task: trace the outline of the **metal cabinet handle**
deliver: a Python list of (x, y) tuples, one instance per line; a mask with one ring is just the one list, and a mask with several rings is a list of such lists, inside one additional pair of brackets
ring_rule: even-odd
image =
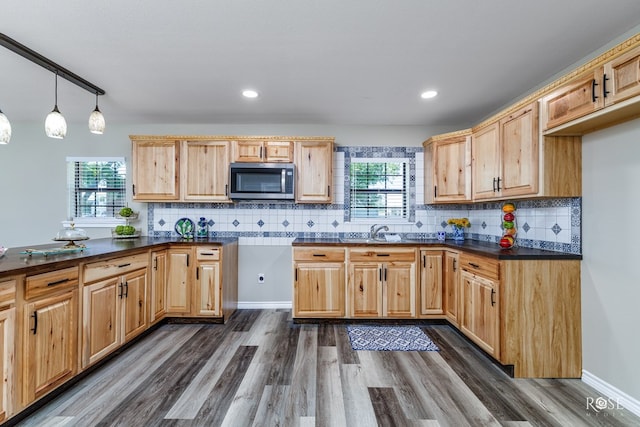
[(607, 98), (607, 96), (610, 92), (608, 91), (606, 87), (606, 83), (609, 79), (605, 73), (603, 76), (603, 97), (606, 98)]
[(501, 178), (499, 177), (497, 177), (497, 191), (501, 191), (501, 185), (500, 187)]
[(455, 257), (453, 260), (453, 271), (456, 272), (457, 270), (457, 260)]
[(316, 257), (326, 257), (326, 254), (319, 253), (315, 253), (311, 256)]
[(186, 254), (186, 265), (188, 268), (189, 264), (190, 256), (189, 254)]
[(31, 317), (35, 318), (34, 319), (34, 327), (30, 330), (33, 331), (33, 334), (36, 335), (37, 331), (38, 320), (37, 311), (34, 311)]
[(47, 283), (48, 288), (49, 287), (54, 286), (67, 282), (71, 280), (70, 278), (67, 278), (56, 281)]
[(157, 270), (158, 268), (158, 258), (156, 258), (158, 257), (154, 258), (154, 270)]
[(477, 264), (471, 262), (467, 263), (472, 267), (477, 269), (481, 267)]
[(132, 195), (135, 196), (136, 194), (135, 188), (135, 184), (133, 184), (132, 187)]
[(199, 280), (199, 267), (197, 267), (196, 270), (196, 280)]
[(496, 192), (496, 179), (494, 176), (493, 181), (493, 192)]
[(496, 291), (493, 289), (491, 289), (491, 306), (494, 306), (496, 302), (494, 296), (495, 298)]
[(379, 253), (377, 254), (376, 255), (376, 256), (381, 257), (388, 257), (391, 255), (387, 253)]
[(124, 263), (126, 264), (121, 264), (116, 267), (120, 268), (123, 268), (131, 265), (131, 263)]
[(592, 81), (592, 102), (597, 102), (595, 101), (599, 98), (598, 97), (596, 94), (596, 86), (598, 86), (598, 84), (594, 78)]
[(124, 293), (124, 297), (127, 298), (128, 296), (128, 282), (125, 282), (124, 285), (125, 292)]

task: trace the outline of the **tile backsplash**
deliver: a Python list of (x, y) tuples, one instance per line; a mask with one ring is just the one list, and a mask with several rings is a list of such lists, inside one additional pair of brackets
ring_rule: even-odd
[[(349, 221), (348, 183), (350, 159), (354, 157), (395, 157), (408, 159), (409, 169), (409, 205), (408, 221), (387, 223), (391, 232), (401, 234), (408, 238), (435, 238), (437, 231), (445, 230), (449, 234), (451, 227), (446, 225), (447, 218), (468, 217), (472, 225), (467, 231), (467, 238), (497, 243), (501, 236), (501, 207), (503, 202), (428, 206), (424, 206), (424, 165), (421, 147), (348, 147), (338, 146), (335, 151), (333, 177), (334, 203), (330, 205), (320, 204), (298, 204), (287, 202), (275, 202), (259, 203), (254, 202), (224, 203), (148, 203), (148, 236), (175, 236), (174, 224), (181, 218), (187, 217), (196, 222), (203, 216), (209, 222), (209, 234), (213, 237), (238, 237), (241, 245), (288, 245), (297, 237), (367, 237), (372, 222)], [(563, 198), (561, 199), (515, 200), (518, 232), (516, 241), (519, 246), (544, 249), (577, 254), (581, 254), (581, 198)]]

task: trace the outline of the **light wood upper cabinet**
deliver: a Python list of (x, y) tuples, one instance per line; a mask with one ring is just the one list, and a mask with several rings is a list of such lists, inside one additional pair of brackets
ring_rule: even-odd
[(181, 179), (183, 200), (188, 201), (212, 201), (225, 202), (229, 201), (228, 195), (229, 165), (229, 142), (224, 140), (198, 141), (182, 141), (181, 153), (182, 163), (182, 175)]
[(263, 140), (238, 140), (233, 142), (233, 162), (293, 162), (293, 156), (294, 146), (293, 141)]
[(424, 163), (425, 173), (425, 204), (436, 203), (463, 202), (471, 200), (471, 131), (467, 130), (431, 138), (423, 143), (425, 159)]
[(420, 255), (420, 315), (442, 314), (443, 312), (443, 253), (439, 250), (421, 250)]
[(536, 194), (538, 193), (539, 174), (539, 140), (538, 103), (533, 103), (507, 116), (500, 121), (500, 161), (501, 169), (499, 177), (499, 192), (502, 197)]
[(332, 197), (333, 153), (333, 144), (332, 140), (325, 140), (319, 141), (311, 140), (295, 141), (295, 162), (297, 178), (296, 185), (296, 202), (301, 203), (331, 203)]
[(146, 201), (179, 200), (180, 196), (179, 189), (179, 142), (174, 140), (140, 140), (132, 139), (132, 156), (133, 200)]
[(605, 91), (605, 107), (620, 102), (635, 96), (640, 95), (640, 47), (638, 47), (609, 62), (604, 65), (604, 73), (605, 79), (603, 82), (603, 89)]
[(293, 316), (298, 317), (343, 317), (345, 313), (345, 248), (329, 248), (319, 247), (317, 248), (294, 248), (293, 253), (294, 262), (293, 267), (294, 284)]
[(483, 128), (473, 133), (472, 142), (473, 200), (491, 199), (497, 197), (497, 186), (500, 175), (500, 132), (499, 123), (496, 122)]

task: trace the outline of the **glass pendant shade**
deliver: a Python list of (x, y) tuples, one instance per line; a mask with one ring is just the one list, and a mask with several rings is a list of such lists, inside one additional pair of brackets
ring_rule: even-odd
[(47, 136), (51, 138), (58, 139), (63, 139), (66, 135), (67, 130), (67, 126), (66, 121), (62, 115), (59, 111), (56, 104), (54, 108), (47, 116), (45, 122), (45, 131)]
[(9, 143), (11, 136), (12, 132), (11, 125), (7, 117), (3, 114), (0, 109), (0, 144), (4, 145)]
[(96, 106), (94, 110), (90, 115), (88, 125), (89, 123), (89, 129), (91, 133), (98, 134), (103, 134), (105, 129), (105, 120), (103, 115), (98, 107), (98, 95), (96, 92)]

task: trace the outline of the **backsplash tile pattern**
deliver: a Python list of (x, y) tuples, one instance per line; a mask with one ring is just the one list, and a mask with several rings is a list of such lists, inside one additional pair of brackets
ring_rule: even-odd
[[(334, 203), (330, 205), (318, 204), (298, 204), (287, 202), (258, 203), (254, 202), (222, 203), (148, 203), (148, 236), (176, 236), (174, 225), (180, 218), (187, 217), (193, 220), (204, 217), (208, 220), (210, 237), (238, 237), (241, 245), (289, 245), (297, 237), (349, 237), (358, 238), (367, 237), (371, 223), (350, 222), (348, 213), (349, 193), (348, 171), (351, 157), (391, 157), (408, 158), (410, 167), (410, 222), (389, 224), (390, 232), (401, 234), (408, 238), (435, 238), (437, 231), (444, 230), (450, 233), (450, 227), (446, 223), (447, 219), (454, 217), (469, 217), (471, 224), (466, 236), (474, 240), (497, 242), (501, 236), (501, 202), (451, 205), (424, 205), (424, 173), (422, 147), (335, 147), (333, 177)], [(514, 200), (517, 207), (517, 244), (522, 246), (577, 254), (581, 254), (581, 198), (561, 198), (563, 199)]]

